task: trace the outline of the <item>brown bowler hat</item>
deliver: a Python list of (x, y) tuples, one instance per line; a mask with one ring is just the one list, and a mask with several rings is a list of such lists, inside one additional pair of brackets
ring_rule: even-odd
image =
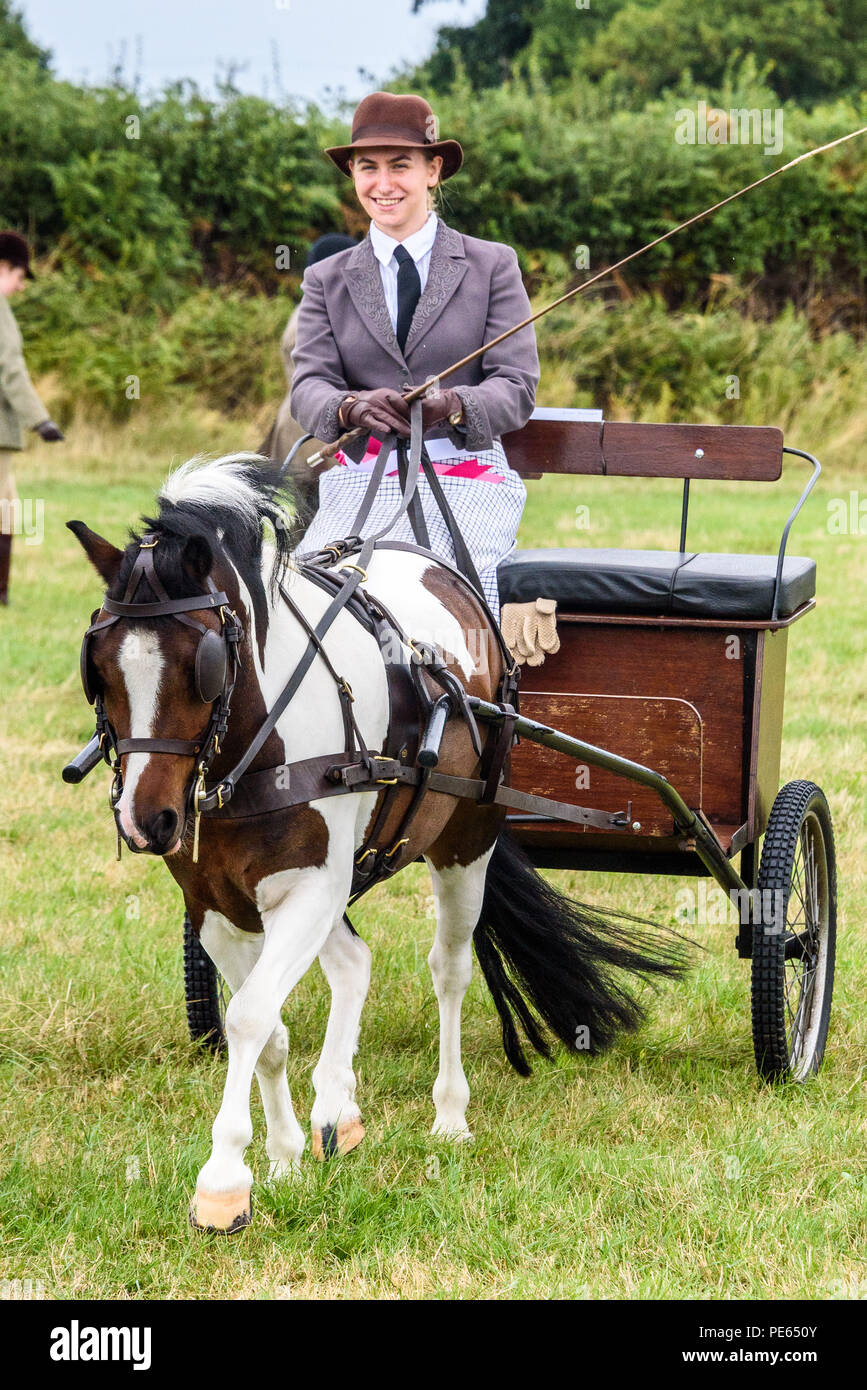
[(355, 149), (363, 147), (402, 146), (420, 147), (426, 151), (444, 157), (439, 180), (444, 181), (458, 171), (463, 161), (463, 149), (456, 140), (436, 141), (436, 118), (428, 102), (420, 96), (413, 94), (399, 95), (378, 91), (363, 99), (354, 112), (351, 145), (327, 148), (325, 152), (343, 173), (350, 177), (348, 162)]
[(32, 279), (36, 278), (30, 268), (30, 256), (28, 244), (23, 236), (12, 230), (0, 231), (0, 261), (5, 261), (14, 267), (20, 267), (25, 270), (27, 278)]

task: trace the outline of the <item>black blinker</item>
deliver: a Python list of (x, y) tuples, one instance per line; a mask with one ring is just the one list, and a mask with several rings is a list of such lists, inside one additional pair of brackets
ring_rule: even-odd
[(88, 649), (88, 643), (89, 639), (85, 638), (82, 643), (80, 657), (80, 669), (81, 681), (84, 693), (89, 704), (93, 705), (95, 698), (95, 692), (92, 685)]
[[(89, 634), (85, 634), (81, 644), (80, 661), (80, 671), (82, 687), (88, 703), (92, 705), (95, 700), (97, 692), (97, 684), (90, 654), (90, 644), (91, 638)], [(99, 614), (100, 609), (95, 609), (91, 615), (90, 624), (94, 624)]]
[(195, 677), (197, 693), (203, 702), (211, 703), (218, 698), (225, 684), (227, 669), (227, 656), (226, 645), (223, 637), (210, 629), (202, 637), (197, 648), (195, 664)]

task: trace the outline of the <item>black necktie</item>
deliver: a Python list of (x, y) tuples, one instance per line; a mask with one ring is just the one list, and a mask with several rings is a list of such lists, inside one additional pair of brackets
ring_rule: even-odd
[(402, 244), (398, 244), (394, 253), (399, 265), (397, 281), (398, 295), (398, 306), (396, 334), (401, 351), (403, 351), (421, 291), (420, 277), (414, 259)]

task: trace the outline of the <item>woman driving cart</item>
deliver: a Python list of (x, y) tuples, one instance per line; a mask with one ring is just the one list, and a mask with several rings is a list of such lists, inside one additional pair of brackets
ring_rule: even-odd
[[(436, 118), (421, 96), (375, 92), (362, 101), (354, 114), (351, 144), (324, 151), (354, 183), (356, 196), (371, 220), (368, 234), (359, 245), (309, 267), (303, 278), (291, 403), (293, 418), (320, 440), (333, 443), (348, 429), (364, 431), (334, 456), (336, 465), (320, 476), (318, 511), (297, 548), (304, 555), (349, 534), (382, 442), (389, 432), (408, 440), (411, 414), (404, 395), (531, 314), (514, 249), (506, 245), (465, 235), (446, 225), (433, 209), (433, 189), (460, 169), (464, 153), (456, 140), (436, 140)], [(422, 401), (422, 423), (428, 455), (494, 615), (499, 616), (497, 565), (512, 552), (526, 496), (523, 479), (509, 467), (500, 435), (523, 427), (533, 411), (540, 370), (534, 329), (529, 325), (457, 371)], [(431, 550), (453, 563), (458, 559), (448, 526), (426, 478), (419, 477), (418, 492)], [(367, 535), (385, 526), (402, 498), (396, 450), (382, 479), (362, 532)], [(387, 539), (416, 540), (408, 514), (404, 514)]]

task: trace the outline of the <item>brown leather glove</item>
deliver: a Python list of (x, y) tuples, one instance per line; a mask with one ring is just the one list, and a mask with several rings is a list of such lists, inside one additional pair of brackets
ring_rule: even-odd
[(355, 398), (349, 403), (341, 406), (339, 414), (347, 428), (360, 427), (371, 432), (379, 439), (392, 432), (407, 438), (411, 437), (409, 407), (400, 392), (393, 388), (377, 388), (350, 393)]
[(463, 401), (454, 388), (442, 388), (436, 393), (422, 398), (422, 429), (425, 434), (434, 426), (447, 419), (451, 414), (463, 412)]

